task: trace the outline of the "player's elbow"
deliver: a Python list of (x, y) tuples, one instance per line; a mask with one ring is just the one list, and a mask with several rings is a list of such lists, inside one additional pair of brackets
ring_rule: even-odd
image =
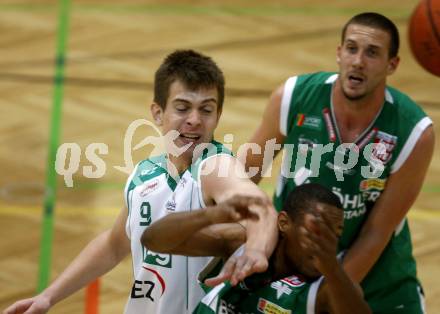
[(140, 240), (142, 245), (145, 247), (149, 248), (150, 250), (157, 251), (158, 247), (157, 249), (156, 244), (154, 240), (155, 236), (154, 237), (154, 232), (151, 231), (150, 228), (147, 228), (143, 233)]
[(152, 225), (144, 231), (141, 237), (140, 241), (143, 246), (149, 250), (153, 251), (157, 253), (161, 253), (174, 254), (175, 246), (170, 239), (163, 235), (161, 235), (155, 230), (154, 225)]

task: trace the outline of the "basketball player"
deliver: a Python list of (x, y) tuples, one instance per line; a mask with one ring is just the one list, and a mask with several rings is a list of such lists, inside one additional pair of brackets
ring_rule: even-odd
[[(367, 300), (375, 313), (423, 313), (422, 289), (416, 276), (416, 264), (412, 254), (411, 240), (406, 215), (419, 193), (433, 153), (434, 135), (431, 119), (409, 97), (386, 84), (387, 77), (395, 72), (398, 66), (399, 33), (396, 27), (388, 18), (376, 13), (363, 13), (353, 17), (343, 28), (341, 42), (336, 54), (339, 73), (322, 72), (291, 77), (272, 94), (261, 123), (250, 141), (264, 146), (270, 138), (292, 150), (284, 152), (293, 159), (284, 158), (282, 170), (274, 198), (276, 208), (280, 209), (290, 191), (303, 182), (313, 182), (323, 184), (339, 196), (344, 208), (344, 229), (339, 243), (340, 249), (348, 249), (344, 262), (344, 268), (353, 281), (361, 282)], [(296, 156), (305, 156), (317, 153), (324, 145), (328, 150), (321, 149), (319, 163), (307, 159), (304, 165), (295, 167)], [(247, 166), (262, 167), (263, 155), (248, 155)], [(349, 159), (356, 151), (360, 156), (355, 165), (348, 167), (335, 161)], [(355, 143), (337, 150), (341, 143)], [(252, 179), (256, 182), (260, 180), (259, 176)], [(342, 159), (336, 155), (342, 154)]]
[[(355, 314), (370, 313), (369, 307), (362, 297), (360, 287), (354, 284), (345, 273), (336, 258), (337, 240), (343, 229), (343, 208), (338, 198), (329, 190), (318, 184), (305, 184), (294, 189), (288, 197), (278, 217), (279, 240), (270, 261), (269, 269), (265, 273), (254, 275), (234, 286), (227, 282), (214, 287), (202, 300), (194, 313), (286, 313), (309, 314), (322, 313)], [(213, 209), (171, 214), (158, 221), (145, 231), (142, 240), (146, 246), (153, 245), (161, 252), (197, 255), (208, 254), (227, 257), (242, 244), (243, 238), (222, 234), (222, 229), (230, 232), (230, 228), (221, 229), (221, 224), (234, 222), (243, 217), (249, 217), (252, 213), (252, 205), (256, 202), (251, 198), (236, 197), (217, 205)], [(213, 260), (201, 274), (200, 279), (206, 278), (215, 267), (218, 260)], [(159, 234), (167, 234), (170, 238), (160, 237), (160, 241), (153, 241)], [(305, 225), (314, 230), (305, 237)], [(209, 234), (217, 231), (216, 237)]]
[[(204, 294), (195, 277), (207, 261), (207, 257), (189, 257), (166, 254), (158, 254), (142, 246), (139, 241), (142, 233), (150, 224), (168, 213), (189, 211), (193, 208), (201, 208), (221, 202), (241, 192), (267, 200), (264, 193), (244, 175), (239, 175), (240, 165), (221, 144), (212, 139), (221, 114), (224, 95), (224, 76), (212, 59), (193, 51), (175, 51), (166, 58), (155, 74), (154, 97), (151, 111), (156, 124), (161, 127), (164, 134), (177, 131), (178, 136), (166, 144), (167, 154), (147, 159), (138, 164), (129, 178), (124, 192), (126, 208), (122, 209), (113, 227), (95, 238), (48, 288), (34, 298), (18, 301), (3, 313), (45, 313), (55, 304), (113, 268), (132, 250), (134, 281), (124, 313), (152, 313), (174, 314), (191, 313)], [(237, 272), (231, 277), (239, 279), (253, 271), (264, 271), (268, 264), (267, 257), (271, 254), (276, 242), (276, 213), (270, 201), (261, 201), (257, 209), (262, 217), (260, 221), (250, 221), (246, 226), (245, 254), (237, 264)], [(267, 232), (261, 232), (264, 226), (268, 227)]]

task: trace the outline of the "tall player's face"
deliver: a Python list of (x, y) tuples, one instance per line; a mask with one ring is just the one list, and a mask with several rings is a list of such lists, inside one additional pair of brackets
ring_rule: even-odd
[(337, 60), (340, 72), (339, 78), (343, 95), (350, 100), (359, 100), (372, 94), (379, 89), (385, 89), (386, 77), (394, 72), (397, 66), (399, 61), (398, 57), (389, 58), (390, 35), (385, 31), (367, 26), (356, 24), (350, 24), (346, 30), (344, 42), (337, 48)]
[(193, 150), (198, 144), (211, 142), (213, 138), (213, 134), (218, 122), (220, 115), (218, 107), (218, 93), (216, 88), (202, 88), (195, 90), (188, 89), (183, 83), (178, 80), (172, 83), (169, 88), (169, 96), (164, 110), (158, 104), (153, 104), (152, 108), (152, 112), (157, 124), (162, 127), (163, 134), (167, 134), (170, 130), (175, 130), (180, 133), (174, 140), (174, 145), (181, 147), (191, 144), (184, 154), (191, 158)]

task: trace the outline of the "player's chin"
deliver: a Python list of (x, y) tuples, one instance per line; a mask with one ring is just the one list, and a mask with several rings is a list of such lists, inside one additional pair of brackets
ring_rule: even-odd
[(365, 96), (365, 92), (359, 88), (346, 88), (344, 89), (343, 90), (344, 96), (349, 100), (353, 101), (361, 99)]

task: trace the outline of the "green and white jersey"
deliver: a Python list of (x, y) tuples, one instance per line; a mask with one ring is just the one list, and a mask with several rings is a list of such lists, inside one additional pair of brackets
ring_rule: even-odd
[[(274, 198), (275, 205), (279, 211), (289, 192), (296, 186), (306, 182), (319, 183), (332, 190), (340, 199), (344, 207), (344, 229), (340, 242), (340, 250), (349, 248), (357, 236), (370, 211), (386, 186), (387, 178), (404, 164), (424, 130), (433, 123), (430, 118), (409, 97), (390, 87), (387, 87), (383, 106), (368, 128), (358, 138), (354, 144), (342, 145), (331, 99), (333, 85), (337, 78), (337, 74), (321, 72), (312, 74), (291, 77), (285, 83), (280, 112), (280, 131), (285, 137), (282, 169)], [(393, 236), (378, 261), (364, 280), (362, 284), (366, 298), (373, 310), (379, 309), (391, 312), (397, 307), (404, 307), (406, 303), (419, 302), (419, 296), (417, 289), (416, 268), (407, 221), (405, 218), (396, 229)]]
[[(256, 274), (247, 279), (252, 281), (253, 288), (248, 288), (245, 281), (232, 288), (228, 282), (220, 284), (210, 290), (200, 303), (193, 314), (244, 314), (259, 313), (282, 314), (315, 314), (315, 309), (317, 293), (323, 277), (312, 283), (308, 283), (295, 276), (291, 276), (271, 282), (270, 277), (270, 269), (266, 273), (260, 274)], [(211, 263), (207, 267), (208, 271), (203, 271), (206, 275), (201, 278), (202, 280), (209, 277), (210, 270), (216, 266)]]
[(194, 312), (196, 314), (246, 314), (255, 313), (298, 314), (315, 314), (315, 307), (317, 292), (322, 279), (311, 283), (302, 282), (297, 276), (290, 276), (263, 286), (253, 291), (247, 290), (240, 286), (231, 287), (229, 283), (223, 283), (215, 287), (204, 297), (199, 305)]
[(206, 207), (203, 200), (202, 189), (200, 181), (200, 170), (203, 164), (210, 158), (223, 154), (232, 155), (222, 145), (216, 142), (212, 142), (209, 148), (175, 181), (167, 171), (167, 159), (164, 155), (144, 160), (137, 165), (127, 182), (125, 190), (125, 199), (128, 210), (128, 218), (126, 224), (126, 231), (131, 243), (134, 282), (125, 309), (125, 313), (151, 313), (174, 314), (191, 313), (205, 294), (197, 283), (197, 275), (208, 261), (209, 257), (190, 257), (166, 254), (158, 254), (141, 245), (140, 238), (146, 228), (152, 223), (169, 213), (187, 211)]

